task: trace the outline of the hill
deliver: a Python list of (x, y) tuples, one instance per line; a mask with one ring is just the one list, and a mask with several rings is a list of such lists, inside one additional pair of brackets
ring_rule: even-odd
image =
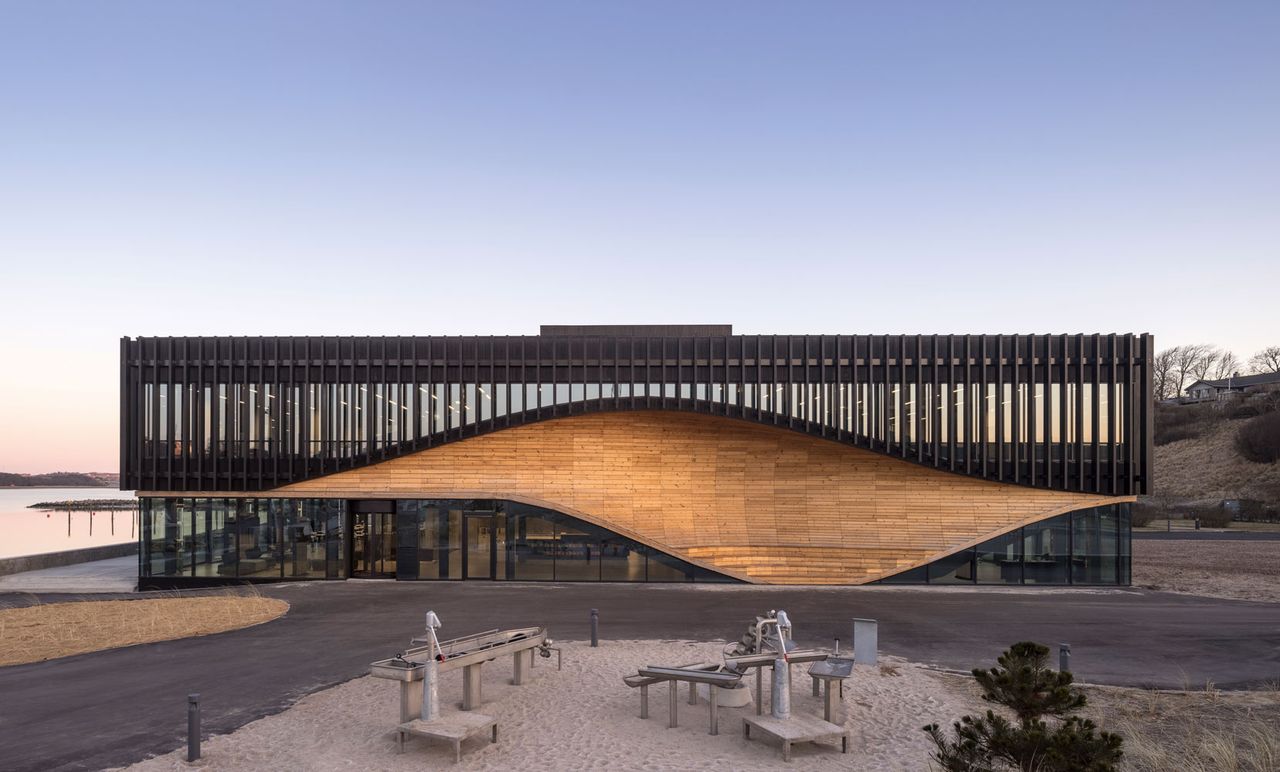
[(0, 487), (108, 487), (109, 484), (99, 477), (84, 473), (60, 472), (32, 475), (0, 472)]
[(1225, 499), (1254, 499), (1274, 505), (1280, 504), (1280, 463), (1254, 463), (1241, 456), (1235, 445), (1236, 434), (1247, 419), (1232, 420), (1224, 411), (1198, 410), (1194, 405), (1157, 410), (1157, 443), (1154, 455), (1154, 494), (1151, 498), (1158, 501), (1215, 504)]

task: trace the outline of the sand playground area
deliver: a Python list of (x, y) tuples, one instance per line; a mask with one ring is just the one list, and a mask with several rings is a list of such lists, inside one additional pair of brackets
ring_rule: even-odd
[[(784, 766), (777, 740), (742, 737), (742, 716), (755, 714), (754, 706), (720, 709), (720, 735), (708, 735), (708, 704), (688, 705), (686, 684), (679, 685), (679, 727), (667, 728), (667, 684), (651, 686), (649, 719), (639, 719), (640, 691), (623, 685), (622, 678), (643, 666), (720, 660), (725, 642), (653, 641), (604, 641), (594, 649), (584, 642), (557, 642), (563, 650), (563, 669), (557, 672), (554, 659), (538, 659), (529, 684), (511, 686), (511, 657), (501, 657), (484, 666), (482, 712), (499, 720), (499, 743), (489, 745), (483, 736), (465, 741), (461, 763), (455, 764), (448, 744), (409, 738), (404, 755), (397, 755), (398, 687), (394, 682), (365, 676), (305, 697), (289, 710), (250, 723), (230, 734), (205, 738), (201, 760), (187, 764), (184, 749), (130, 766), (133, 771), (205, 769), (228, 770), (419, 770), (424, 769), (503, 770), (526, 764), (553, 770), (771, 770)], [(933, 721), (946, 724), (981, 705), (944, 674), (883, 655), (878, 666), (856, 665), (834, 720), (852, 730), (849, 754), (841, 755), (838, 742), (794, 745), (790, 768), (809, 770), (920, 770), (928, 767), (931, 745), (921, 727)], [(794, 665), (791, 711), (822, 717), (821, 699), (813, 697), (806, 665)], [(456, 711), (462, 696), (461, 672), (442, 675), (439, 701), (444, 712)], [(770, 699), (766, 669), (765, 701)]]

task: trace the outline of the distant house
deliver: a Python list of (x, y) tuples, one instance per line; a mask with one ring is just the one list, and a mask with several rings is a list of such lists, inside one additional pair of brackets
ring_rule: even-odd
[(1280, 390), (1280, 372), (1245, 375), (1236, 373), (1226, 379), (1210, 380), (1197, 380), (1185, 389), (1185, 402), (1197, 402), (1223, 399), (1240, 394)]

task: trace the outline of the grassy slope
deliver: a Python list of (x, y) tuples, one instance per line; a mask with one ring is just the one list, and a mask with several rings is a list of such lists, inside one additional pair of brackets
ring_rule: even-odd
[(1154, 467), (1155, 499), (1202, 500), (1216, 502), (1223, 499), (1248, 498), (1275, 502), (1280, 500), (1280, 464), (1258, 464), (1247, 461), (1238, 454), (1234, 446), (1234, 437), (1243, 421), (1220, 420), (1208, 425), (1203, 436), (1156, 446)]

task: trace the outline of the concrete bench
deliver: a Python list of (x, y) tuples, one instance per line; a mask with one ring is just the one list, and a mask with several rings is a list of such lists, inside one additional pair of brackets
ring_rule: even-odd
[(409, 735), (416, 735), (431, 739), (444, 740), (450, 743), (454, 751), (456, 763), (460, 761), (462, 740), (490, 729), (492, 743), (498, 742), (498, 726), (495, 718), (472, 711), (447, 715), (429, 721), (418, 719), (400, 724), (397, 728), (398, 753), (403, 753), (405, 741)]

